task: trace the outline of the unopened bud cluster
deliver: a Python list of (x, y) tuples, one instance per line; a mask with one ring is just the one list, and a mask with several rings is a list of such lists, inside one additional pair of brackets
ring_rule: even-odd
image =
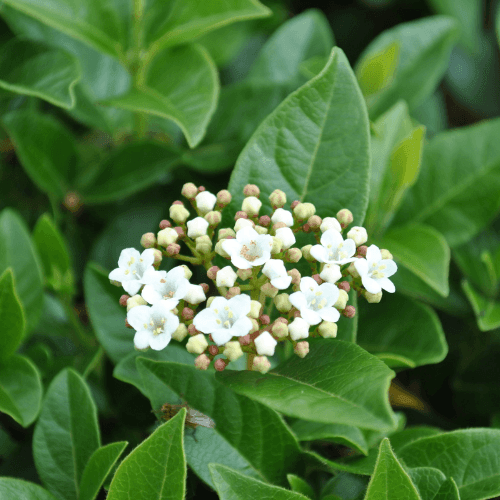
[[(188, 338), (185, 347), (189, 352), (197, 355), (194, 366), (205, 371), (212, 363), (219, 372), (246, 353), (249, 368), (264, 373), (270, 369), (269, 357), (273, 356), (278, 343), (289, 341), (298, 357), (305, 357), (309, 351), (308, 337), (336, 338), (339, 317), (353, 318), (356, 312), (354, 307), (348, 304), (351, 287), (371, 303), (380, 302), (383, 289), (391, 293), (396, 290), (389, 278), (398, 270), (389, 251), (366, 245), (369, 236), (363, 227), (353, 226), (353, 214), (347, 209), (340, 210), (335, 217), (320, 218), (313, 203), (292, 202), (289, 210), (285, 208), (288, 199), (282, 190), (274, 190), (269, 197), (272, 214), (260, 214), (263, 205), (258, 186), (245, 185), (243, 202), (234, 215), (232, 227), (220, 227), (223, 209), (231, 203), (231, 195), (226, 189), (214, 194), (191, 183), (183, 185), (182, 194), (192, 206), (190, 210), (180, 201), (173, 202), (169, 210), (169, 219), (161, 220), (158, 234), (146, 233), (141, 237), (142, 252), (132, 248), (121, 251), (117, 268), (108, 275), (112, 282), (123, 287), (128, 294), (121, 297), (120, 304), (127, 308), (126, 325), (136, 330), (133, 343), (138, 350), (165, 348), (172, 339), (181, 342)], [(191, 284), (192, 272), (186, 264), (204, 267), (208, 283)], [(168, 270), (158, 270), (163, 258), (172, 258), (186, 263)], [(310, 265), (311, 276), (303, 276), (293, 265), (303, 259)], [(312, 242), (301, 248), (295, 247), (298, 232), (309, 234)], [(227, 265), (217, 266), (213, 261), (217, 255), (228, 261)]]

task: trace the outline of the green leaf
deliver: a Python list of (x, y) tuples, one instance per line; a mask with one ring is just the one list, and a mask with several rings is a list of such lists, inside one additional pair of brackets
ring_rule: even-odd
[[(446, 71), (452, 48), (458, 37), (458, 26), (454, 19), (444, 16), (434, 16), (400, 24), (382, 33), (371, 42), (360, 57), (355, 69), (365, 88), (373, 93), (367, 98), (371, 118), (375, 118), (384, 112), (401, 99), (405, 100), (412, 110), (433, 93)], [(397, 60), (397, 66), (392, 73), (392, 67), (397, 56), (396, 44), (399, 48), (399, 56)], [(370, 78), (373, 72), (377, 79), (370, 86)]]
[(76, 59), (69, 54), (61, 50), (38, 44), (25, 40), (14, 39), (2, 47), (2, 56), (0, 60), (0, 88), (20, 94), (38, 97), (47, 101), (54, 105), (68, 109), (74, 107), (75, 99), (73, 88), (81, 77), (81, 69)]
[(92, 455), (100, 446), (100, 440), (96, 408), (89, 390), (83, 378), (72, 369), (65, 369), (56, 376), (50, 385), (44, 401), (40, 417), (36, 425), (33, 440), (33, 453), (38, 474), (47, 488), (57, 496), (63, 499), (77, 499), (79, 495), (79, 488), (86, 465)]
[(213, 30), (235, 22), (269, 16), (272, 12), (257, 0), (227, 0), (223, 2), (199, 2), (195, 0), (185, 0), (180, 4), (176, 2), (164, 2), (160, 0), (153, 0), (148, 2), (145, 18), (145, 40), (150, 52), (155, 52), (165, 46), (171, 46), (181, 44), (192, 40)]
[(448, 477), (452, 477), (456, 482), (462, 500), (481, 500), (491, 498), (500, 494), (500, 472), (498, 468), (500, 449), (500, 430), (481, 428), (460, 430), (422, 438), (410, 443), (398, 450), (398, 454), (408, 467), (433, 467), (439, 469)]
[[(337, 323), (338, 329), (337, 339), (342, 340), (353, 342), (356, 342), (357, 337), (358, 323), (358, 316), (357, 314), (352, 318), (347, 318), (341, 315), (341, 316)], [(357, 309), (358, 301), (357, 292), (352, 288), (349, 294), (348, 304), (351, 305)]]
[(456, 483), (453, 478), (449, 478), (442, 484), (440, 489), (436, 495), (433, 500), (461, 500), (460, 494)]
[(378, 240), (379, 247), (390, 249), (396, 262), (404, 266), (433, 289), (445, 298), (449, 293), (448, 277), (450, 258), (450, 249), (444, 237), (434, 228), (421, 224), (392, 228)]
[(51, 116), (39, 114), (29, 110), (19, 110), (7, 114), (2, 117), (2, 123), (14, 144), (19, 161), (29, 176), (39, 189), (50, 195), (62, 200), (70, 186), (72, 176), (78, 166), (78, 156), (74, 138), (67, 129)]
[(24, 221), (14, 210), (7, 208), (0, 213), (0, 273), (10, 267), (12, 268), (16, 290), (25, 315), (26, 325), (25, 335), (31, 331), (39, 320), (43, 301), (42, 276), (39, 261)]
[(261, 500), (304, 500), (308, 498), (300, 493), (290, 491), (279, 487), (270, 485), (244, 475), (228, 467), (218, 464), (210, 463), (209, 467), (215, 487), (221, 500), (251, 500), (258, 498)]
[(22, 426), (27, 427), (32, 424), (38, 415), (41, 406), (42, 394), (42, 384), (39, 373), (34, 364), (26, 357), (17, 355), (13, 355), (0, 365), (0, 411), (8, 414)]
[(500, 327), (500, 302), (485, 297), (476, 291), (470, 283), (466, 279), (462, 283), (462, 288), (466, 295), (473, 309), (477, 322), (478, 326), (481, 331), (486, 331), (493, 330)]
[(449, 128), (445, 98), (443, 91), (438, 88), (435, 92), (423, 101), (418, 107), (413, 110), (412, 115), (417, 121), (426, 127), (428, 135), (432, 136), (448, 128)]
[(476, 125), (440, 133), (426, 144), (419, 180), (408, 192), (403, 205), (396, 218), (396, 223), (422, 223), (432, 226), (443, 234), (451, 247), (459, 245), (470, 239), (491, 221), (500, 207), (500, 199), (498, 195), (500, 188), (500, 144), (497, 139), (500, 132), (500, 120), (482, 121)]
[(383, 360), (392, 368), (413, 368), (421, 365), (438, 363), (444, 359), (448, 352), (448, 348), (445, 336), (439, 318), (432, 308), (398, 294), (391, 295), (385, 293), (380, 304), (370, 304), (363, 302), (358, 309), (360, 317), (359, 321), (358, 342), (360, 346)]
[(420, 494), (421, 498), (425, 500), (428, 499), (435, 499), (436, 494), (438, 493), (443, 483), (446, 482), (446, 476), (438, 469), (430, 467), (419, 467), (417, 468), (408, 469), (407, 472)]
[(367, 487), (368, 481), (366, 478), (343, 472), (339, 472), (322, 488), (320, 499), (323, 500), (362, 500)]
[[(213, 373), (196, 370), (194, 366), (168, 362), (159, 362), (139, 357), (137, 367), (143, 379), (143, 386), (148, 392), (153, 408), (159, 408), (165, 401), (167, 388), (187, 399), (187, 403), (197, 410), (209, 416), (215, 423), (215, 429), (196, 428), (197, 443), (192, 440), (186, 441), (186, 451), (188, 463), (203, 478), (202, 473), (206, 477), (207, 455), (199, 450), (214, 450), (213, 444), (221, 440), (232, 453), (222, 457), (222, 463), (238, 465), (246, 472), (265, 481), (286, 485), (286, 474), (294, 471), (300, 461), (300, 451), (296, 440), (279, 415), (272, 410), (226, 388), (215, 380)], [(196, 470), (200, 468), (200, 458), (203, 458), (203, 469), (201, 473)], [(222, 439), (211, 439), (214, 434), (218, 435)], [(213, 445), (209, 449), (203, 442)], [(197, 431), (202, 431), (200, 437)]]
[(0, 322), (1, 326), (0, 345), (0, 361), (7, 358), (16, 351), (23, 337), (25, 325), (25, 321), (23, 309), (15, 289), (13, 272), (11, 268), (7, 268), (0, 277)]
[(127, 442), (115, 442), (99, 448), (93, 453), (85, 467), (81, 480), (80, 489), (79, 500), (94, 500), (97, 496), (102, 485), (111, 471), (114, 465), (128, 444)]
[(179, 413), (167, 422), (159, 427), (124, 459), (118, 468), (112, 480), (107, 499), (112, 500), (123, 500), (131, 498), (139, 500), (183, 500), (185, 496), (185, 485), (187, 472), (185, 455), (183, 445), (184, 426), (186, 413), (184, 408)]
[(387, 391), (394, 374), (385, 364), (353, 343), (339, 340), (325, 339), (310, 339), (310, 353), (303, 359), (294, 356), (265, 375), (254, 372), (244, 371), (240, 372), (228, 371), (217, 373), (217, 379), (236, 392), (249, 397), (287, 415), (318, 422), (351, 425), (366, 429), (381, 430), (395, 427), (395, 420), (387, 399)]
[(292, 491), (299, 493), (311, 499), (316, 498), (313, 488), (303, 479), (297, 476), (292, 474), (288, 474), (287, 477), (289, 483)]
[(24, 480), (8, 477), (0, 477), (0, 497), (11, 500), (56, 500), (56, 498), (50, 493), (38, 485)]
[[(348, 207), (353, 212), (356, 223), (362, 224), (368, 200), (368, 179), (370, 166), (368, 120), (364, 103), (352, 71), (342, 51), (336, 47), (322, 72), (284, 100), (261, 124), (245, 147), (238, 159), (229, 184), (229, 189), (233, 194), (232, 207), (240, 206), (242, 201), (242, 188), (248, 183), (260, 184), (264, 208), (271, 209), (267, 196), (276, 188), (283, 189), (290, 201), (314, 202), (320, 216), (334, 215), (341, 208)], [(263, 177), (267, 182), (262, 185)]]
[(143, 83), (132, 89), (124, 95), (107, 100), (105, 104), (132, 111), (155, 115), (175, 122), (182, 130), (190, 147), (194, 148), (202, 139), (205, 134), (207, 126), (216, 108), (219, 92), (219, 83), (217, 69), (208, 52), (202, 46), (193, 44), (167, 49), (155, 54), (154, 58), (148, 65)]
[(408, 473), (404, 469), (393, 452), (388, 438), (385, 438), (380, 445), (378, 458), (373, 475), (369, 483), (365, 500), (399, 500), (403, 498), (406, 500), (422, 500)]
[(58, 30), (91, 46), (100, 51), (116, 57), (121, 57), (123, 52), (123, 44), (125, 37), (124, 28), (119, 17), (118, 5), (114, 6), (112, 2), (102, 2), (98, 0), (83, 0), (75, 3), (70, 0), (5, 0), (4, 3)]

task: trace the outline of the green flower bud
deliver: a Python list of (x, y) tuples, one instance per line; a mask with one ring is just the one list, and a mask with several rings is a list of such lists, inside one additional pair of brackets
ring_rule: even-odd
[(349, 297), (346, 291), (345, 291), (341, 289), (339, 291), (339, 296), (335, 304), (334, 305), (336, 308), (341, 310), (345, 309), (347, 302)]
[(381, 291), (375, 294), (373, 294), (365, 290), (363, 293), (364, 297), (366, 298), (367, 302), (372, 303), (378, 303), (381, 301), (383, 293)]
[(236, 235), (235, 231), (231, 228), (223, 228), (219, 230), (218, 235), (218, 239), (219, 241), (223, 239), (225, 239), (229, 237), (235, 237)]
[(311, 203), (299, 203), (293, 210), (293, 212), (296, 218), (300, 221), (306, 220), (313, 216), (314, 215), (316, 210), (314, 205)]
[(206, 235), (195, 238), (195, 242), (196, 246), (196, 250), (203, 255), (205, 255), (211, 252), (212, 248), (212, 242), (210, 237)]
[(336, 323), (325, 321), (324, 321), (319, 325), (318, 330), (320, 335), (324, 338), (334, 338), (337, 336), (338, 326)]
[(269, 197), (270, 202), (273, 209), (281, 208), (285, 205), (286, 201), (286, 194), (282, 191), (278, 189), (277, 189), (273, 191)]
[(184, 323), (180, 323), (178, 327), (172, 334), (172, 338), (180, 342), (183, 341), (188, 334), (188, 331), (186, 326)]
[(278, 311), (282, 313), (288, 313), (291, 309), (293, 307), (289, 299), (289, 294), (283, 293), (282, 294), (278, 294), (274, 299), (274, 303)]

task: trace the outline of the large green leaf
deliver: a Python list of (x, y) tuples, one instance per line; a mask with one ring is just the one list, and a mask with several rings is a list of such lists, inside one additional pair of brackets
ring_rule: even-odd
[(175, 122), (182, 130), (190, 146), (195, 147), (202, 139), (205, 134), (207, 126), (216, 107), (219, 93), (219, 83), (217, 70), (208, 52), (202, 46), (192, 44), (163, 50), (155, 55), (154, 59), (149, 63), (143, 81), (124, 95), (110, 99), (106, 103), (112, 106), (132, 111), (155, 115)]
[(435, 136), (424, 148), (424, 157), (418, 182), (408, 191), (405, 201), (396, 217), (397, 222), (423, 223), (432, 226), (443, 234), (451, 247), (464, 243), (476, 234), (491, 221), (500, 207), (500, 199), (498, 195), (500, 188), (500, 144), (498, 137), (500, 130), (500, 120), (490, 120), (471, 126), (444, 132)]
[(111, 500), (126, 500), (132, 498), (139, 500), (183, 500), (185, 496), (185, 485), (187, 472), (185, 455), (183, 447), (183, 439), (185, 418), (186, 414), (183, 408), (177, 415), (161, 426), (126, 457), (117, 469), (112, 481), (107, 498)]
[(292, 491), (300, 493), (309, 498), (313, 500), (316, 496), (314, 491), (312, 487), (303, 479), (297, 476), (292, 474), (288, 474), (287, 477), (290, 487)]
[(74, 138), (69, 131), (51, 116), (39, 114), (29, 110), (21, 110), (9, 113), (2, 117), (2, 123), (14, 144), (17, 156), (24, 169), (39, 189), (62, 200), (70, 186), (71, 181), (78, 166), (78, 155)]
[(89, 390), (83, 378), (77, 373), (71, 369), (65, 369), (52, 381), (47, 392), (43, 405), (41, 414), (36, 426), (33, 438), (33, 453), (38, 474), (47, 488), (59, 498), (67, 500), (76, 500), (79, 495), (79, 486), (87, 463), (93, 454), (100, 446), (100, 440), (96, 408)]
[(433, 467), (439, 469), (448, 477), (452, 477), (456, 482), (462, 500), (482, 500), (491, 498), (500, 494), (500, 472), (498, 465), (500, 458), (500, 430), (476, 428), (472, 429), (460, 430), (422, 438), (410, 443), (398, 450), (398, 454), (408, 467)]
[(24, 480), (7, 477), (0, 477), (0, 498), (3, 498), (11, 500), (56, 500), (56, 497), (38, 485)]
[(305, 500), (308, 498), (302, 494), (267, 484), (242, 474), (228, 467), (219, 464), (211, 463), (209, 467), (215, 487), (221, 500), (251, 500), (258, 498), (261, 500)]
[(36, 418), (40, 410), (42, 397), (42, 384), (39, 373), (34, 364), (26, 357), (17, 355), (13, 355), (0, 365), (0, 411), (6, 413), (24, 427), (31, 425)]
[(407, 472), (413, 483), (419, 492), (420, 495), (423, 500), (434, 500), (436, 496), (439, 492), (443, 484), (446, 483), (446, 476), (438, 469), (430, 467), (418, 467), (416, 468), (408, 469)]
[(15, 39), (2, 48), (2, 55), (0, 59), (0, 88), (16, 93), (38, 97), (63, 108), (72, 108), (75, 103), (75, 98), (73, 88), (81, 76), (81, 70), (76, 59), (69, 54), (61, 50), (38, 44), (25, 40)]
[(42, 276), (39, 261), (25, 224), (19, 215), (13, 209), (7, 208), (0, 213), (0, 273), (11, 266), (13, 273), (15, 286), (25, 314), (26, 324), (25, 334), (29, 333), (37, 323), (40, 317), (43, 299)]
[(217, 378), (229, 388), (286, 414), (307, 420), (332, 424), (353, 425), (360, 428), (378, 430), (390, 429), (395, 426), (395, 420), (387, 399), (387, 393), (390, 381), (394, 374), (385, 364), (353, 343), (339, 340), (325, 339), (310, 339), (310, 353), (303, 359), (294, 356), (265, 375), (248, 371), (241, 372), (227, 371), (217, 373)]
[(340, 49), (335, 48), (322, 72), (284, 100), (260, 125), (240, 155), (230, 180), (229, 189), (233, 194), (232, 207), (240, 206), (243, 197), (242, 188), (248, 183), (260, 184), (264, 208), (270, 208), (267, 196), (276, 188), (282, 189), (287, 194), (289, 201), (298, 200), (305, 202), (314, 202), (320, 216), (334, 215), (339, 209), (347, 207), (352, 211), (357, 224), (362, 223), (368, 200), (368, 182), (370, 165), (368, 119), (364, 102), (354, 76), (345, 56)]
[(453, 478), (449, 478), (441, 485), (440, 489), (436, 495), (433, 500), (461, 500), (460, 493), (456, 484)]
[(11, 268), (7, 268), (0, 277), (0, 322), (1, 326), (0, 343), (0, 361), (7, 358), (16, 351), (23, 337), (25, 325), (25, 321), (23, 309), (16, 292), (13, 273)]
[[(186, 440), (186, 450), (188, 462), (198, 474), (200, 458), (203, 457), (205, 471), (199, 474), (206, 477), (207, 465), (205, 450), (214, 449), (213, 445), (220, 441), (225, 442), (225, 448), (232, 453), (221, 457), (221, 463), (242, 467), (243, 471), (263, 480), (280, 484), (286, 484), (286, 474), (295, 470), (300, 460), (300, 452), (297, 441), (276, 412), (248, 398), (236, 394), (216, 381), (213, 373), (196, 370), (194, 366), (168, 362), (161, 362), (139, 358), (136, 363), (143, 380), (143, 386), (149, 393), (149, 397), (154, 408), (160, 407), (165, 401), (166, 389), (170, 389), (187, 400), (188, 404), (212, 418), (216, 429), (196, 429), (198, 443)], [(213, 440), (213, 434), (220, 436)], [(197, 433), (202, 430), (201, 437)]]
[(367, 489), (365, 500), (399, 500), (404, 498), (406, 500), (422, 500), (408, 473), (404, 469), (391, 448), (389, 439), (385, 438), (380, 445), (378, 457), (374, 472)]
[[(398, 47), (398, 63), (389, 83), (376, 92), (367, 97), (371, 117), (377, 117), (401, 99), (405, 100), (411, 109), (416, 107), (433, 93), (443, 76), (447, 68), (451, 50), (458, 37), (458, 29), (457, 22), (452, 18), (444, 16), (435, 16), (400, 24), (384, 32), (371, 42), (360, 57), (356, 67), (358, 78), (369, 80), (370, 74), (365, 77), (364, 72), (371, 72), (375, 69), (365, 61), (374, 60), (375, 55), (384, 54), (395, 43)], [(382, 64), (375, 59), (376, 66)]]
[(481, 331), (489, 331), (500, 327), (500, 301), (485, 297), (476, 291), (467, 280), (463, 280), (462, 287), (472, 307), (475, 314), (478, 326)]

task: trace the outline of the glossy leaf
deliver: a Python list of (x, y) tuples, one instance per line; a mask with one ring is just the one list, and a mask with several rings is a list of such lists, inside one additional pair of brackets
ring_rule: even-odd
[(460, 493), (456, 483), (453, 478), (449, 478), (442, 484), (440, 489), (436, 495), (433, 500), (461, 500)]
[(368, 120), (364, 103), (352, 71), (342, 51), (336, 47), (322, 72), (284, 100), (260, 125), (240, 155), (230, 180), (229, 189), (234, 194), (231, 207), (241, 206), (242, 188), (248, 183), (259, 183), (264, 176), (267, 182), (261, 188), (261, 196), (265, 208), (269, 208), (268, 195), (278, 187), (286, 193), (289, 201), (297, 200), (315, 203), (319, 216), (334, 215), (339, 209), (349, 206), (357, 224), (362, 224), (368, 200), (369, 148)]
[(321, 491), (321, 500), (363, 500), (366, 489), (367, 488), (368, 480), (364, 477), (343, 472), (340, 472), (327, 482)]
[(100, 446), (100, 440), (96, 408), (89, 390), (83, 378), (77, 373), (71, 369), (65, 369), (56, 376), (50, 385), (44, 401), (41, 414), (36, 426), (33, 438), (33, 453), (38, 474), (47, 488), (58, 497), (65, 499), (77, 499), (79, 494), (79, 488), (85, 468), (92, 455)]
[(369, 71), (371, 62), (377, 55), (380, 59), (385, 53), (388, 61), (384, 66), (391, 69), (391, 47), (397, 44), (399, 48), (398, 63), (390, 82), (381, 88), (367, 99), (371, 117), (377, 117), (401, 99), (405, 100), (412, 110), (433, 93), (444, 74), (447, 68), (451, 50), (458, 37), (458, 31), (457, 22), (452, 18), (444, 16), (435, 16), (400, 24), (382, 33), (371, 42), (360, 57), (356, 67), (356, 73), (360, 72), (365, 66)]
[(13, 355), (0, 365), (0, 411), (8, 414), (22, 426), (27, 427), (32, 424), (38, 415), (41, 406), (42, 394), (42, 384), (39, 373), (34, 364), (26, 357), (17, 355)]
[(500, 120), (490, 120), (471, 126), (444, 132), (435, 136), (424, 148), (424, 157), (418, 181), (407, 194), (405, 201), (396, 218), (396, 222), (422, 223), (432, 226), (443, 234), (451, 247), (462, 244), (471, 238), (490, 222), (500, 207), (500, 199), (498, 195), (500, 188), (500, 144), (497, 139), (500, 132)]
[(178, 414), (161, 426), (126, 457), (117, 469), (112, 481), (107, 498), (111, 500), (120, 500), (130, 498), (141, 500), (183, 500), (185, 496), (185, 485), (187, 472), (183, 444), (184, 424), (186, 413), (183, 408)]
[(441, 487), (446, 481), (446, 476), (438, 469), (430, 467), (418, 467), (416, 468), (408, 469), (407, 472), (413, 483), (419, 492), (421, 498), (425, 500), (430, 499), (435, 499), (435, 498)]
[[(207, 464), (206, 455), (217, 441), (223, 441), (230, 454), (221, 457), (224, 464), (243, 467), (243, 471), (263, 480), (280, 484), (286, 484), (286, 474), (294, 471), (300, 460), (298, 443), (279, 415), (272, 410), (243, 396), (238, 395), (216, 381), (212, 373), (195, 370), (195, 366), (169, 362), (159, 362), (139, 357), (136, 364), (143, 381), (143, 386), (148, 392), (153, 408), (159, 408), (166, 400), (168, 389), (185, 398), (190, 406), (207, 415), (215, 422), (215, 429), (196, 429), (198, 443), (185, 440), (188, 463), (195, 461), (194, 470), (200, 467), (199, 460), (203, 457), (205, 478)], [(210, 438), (216, 433), (220, 438)], [(213, 445), (208, 448), (205, 443)], [(202, 431), (198, 437), (198, 430)]]
[(394, 374), (379, 360), (362, 349), (354, 343), (329, 339), (309, 339), (310, 353), (303, 359), (294, 356), (265, 375), (254, 372), (245, 371), (241, 372), (227, 371), (217, 373), (217, 379), (236, 392), (249, 397), (285, 414), (307, 420), (332, 424), (354, 425), (361, 428), (377, 430), (389, 429), (395, 426), (395, 420), (387, 400), (387, 392), (390, 381)]
[(7, 208), (0, 213), (0, 273), (11, 266), (13, 272), (15, 287), (25, 315), (26, 325), (25, 334), (29, 333), (37, 323), (40, 317), (43, 299), (42, 276), (39, 261), (24, 221), (14, 210)]
[(475, 314), (478, 326), (481, 331), (489, 331), (500, 327), (500, 301), (499, 301), (485, 297), (476, 291), (472, 285), (465, 279), (462, 283), (462, 287), (472, 307)]
[(295, 492), (300, 493), (305, 496), (311, 499), (315, 499), (315, 494), (313, 488), (303, 479), (297, 476), (292, 474), (288, 474), (287, 477), (291, 489)]
[(0, 498), (3, 498), (11, 500), (55, 500), (57, 498), (37, 484), (20, 479), (8, 477), (0, 477)]
[(13, 272), (10, 267), (0, 275), (0, 322), (1, 326), (0, 345), (0, 361), (7, 358), (16, 351), (23, 337), (25, 326), (25, 320), (23, 310), (15, 288)]
[(207, 126), (216, 107), (219, 93), (219, 85), (217, 69), (206, 49), (199, 45), (186, 45), (179, 47), (163, 50), (155, 55), (154, 59), (149, 63), (143, 84), (137, 86), (124, 95), (108, 100), (105, 104), (132, 111), (155, 115), (175, 122), (182, 130), (191, 148), (195, 147), (202, 139), (205, 134)]
[(261, 500), (304, 500), (308, 498), (302, 494), (264, 483), (261, 481), (251, 478), (223, 465), (211, 463), (209, 467), (215, 487), (221, 500), (251, 500), (257, 498)]

